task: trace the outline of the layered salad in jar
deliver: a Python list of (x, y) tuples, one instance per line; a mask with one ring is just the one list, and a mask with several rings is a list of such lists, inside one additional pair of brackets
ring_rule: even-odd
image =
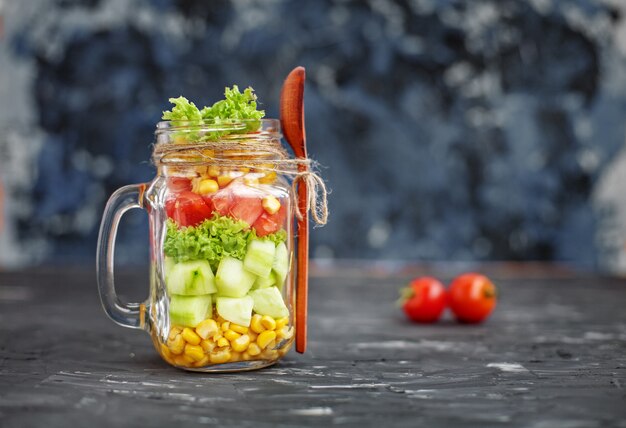
[[(291, 320), (290, 287), (285, 287), (289, 280), (292, 255), (289, 240), (291, 210), (288, 183), (267, 165), (262, 168), (228, 165), (212, 162), (210, 157), (201, 165), (170, 167), (166, 174), (166, 191), (164, 211), (167, 218), (163, 250), (163, 280), (167, 297), (168, 331), (153, 335), (159, 352), (166, 361), (175, 366), (196, 369), (218, 364), (252, 361), (271, 363), (286, 353), (291, 346), (294, 330)], [(201, 110), (184, 98), (170, 99), (174, 106), (172, 110), (164, 113), (163, 118), (172, 122), (241, 120), (250, 125), (243, 132), (256, 133), (263, 113), (256, 108), (256, 97), (250, 88), (242, 92), (236, 86), (226, 89), (225, 99)], [(182, 143), (194, 143), (194, 135), (182, 134), (178, 137)], [(220, 138), (221, 134), (208, 137)]]

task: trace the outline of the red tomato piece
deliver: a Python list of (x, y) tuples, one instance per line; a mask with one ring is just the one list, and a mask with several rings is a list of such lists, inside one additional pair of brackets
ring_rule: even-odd
[(495, 286), (486, 276), (475, 273), (465, 273), (454, 279), (449, 288), (448, 293), (448, 299), (450, 308), (454, 314), (458, 321), (468, 323), (478, 323), (486, 319), (496, 306), (497, 296), (497, 291)]
[(410, 282), (409, 286), (401, 290), (402, 300), (402, 307), (408, 318), (415, 322), (430, 323), (437, 321), (440, 317), (446, 306), (446, 293), (445, 288), (441, 282), (434, 278), (430, 277), (419, 277)]
[(243, 221), (250, 225), (254, 224), (255, 222), (264, 211), (262, 204), (262, 199), (265, 193), (259, 190), (241, 184), (237, 182), (234, 182), (210, 197), (213, 209), (221, 215), (227, 215), (234, 219)]
[(192, 187), (191, 180), (187, 178), (181, 177), (167, 177), (167, 184), (168, 190), (172, 193), (177, 193), (185, 191), (191, 191)]
[(262, 204), (262, 197), (252, 195), (240, 196), (235, 195), (232, 203), (229, 209), (230, 216), (236, 219), (244, 221), (249, 225), (253, 225), (255, 222), (264, 211)]
[(167, 215), (175, 221), (180, 226), (194, 226), (200, 223), (207, 218), (212, 217), (212, 212), (209, 206), (205, 202), (201, 196), (189, 191), (183, 191), (174, 198), (168, 200), (165, 205)]
[(200, 195), (204, 201), (208, 208), (211, 213), (212, 213), (216, 210), (215, 209), (211, 195)]
[(281, 229), (283, 225), (286, 218), (287, 213), (287, 209), (285, 201), (281, 200), (281, 206), (279, 210), (274, 214), (270, 214), (264, 210), (257, 220), (254, 222), (253, 227), (256, 230), (257, 236), (262, 237), (272, 233), (274, 233)]
[(212, 205), (212, 209), (218, 213), (223, 216), (227, 215), (231, 206), (233, 202), (233, 194), (232, 190), (227, 187), (223, 189), (212, 195), (205, 196), (205, 200), (209, 199)]

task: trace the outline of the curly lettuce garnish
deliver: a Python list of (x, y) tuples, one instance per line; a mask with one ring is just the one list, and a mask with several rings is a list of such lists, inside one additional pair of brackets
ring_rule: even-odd
[(265, 114), (264, 110), (257, 110), (257, 97), (254, 91), (251, 87), (246, 88), (242, 94), (237, 85), (233, 85), (232, 89), (227, 87), (224, 94), (225, 99), (217, 102), (210, 107), (204, 107), (200, 113), (203, 119), (207, 120), (224, 121), (236, 119), (241, 120), (247, 120), (251, 119), (256, 120), (263, 118)]
[(180, 227), (173, 221), (168, 218), (166, 236), (164, 244), (164, 252), (166, 256), (171, 257), (177, 262), (195, 260), (208, 260), (214, 272), (223, 258), (228, 256), (241, 260), (245, 257), (247, 245), (252, 240), (257, 239), (271, 240), (275, 244), (286, 241), (287, 235), (284, 229), (259, 239), (255, 232), (246, 222), (215, 214), (213, 218), (205, 220), (197, 226)]
[[(251, 87), (246, 88), (242, 94), (236, 84), (231, 88), (226, 87), (224, 93), (225, 99), (216, 102), (210, 107), (205, 107), (200, 110), (195, 104), (183, 96), (168, 99), (174, 106), (171, 110), (163, 112), (162, 119), (171, 121), (176, 126), (184, 125), (190, 127), (190, 130), (181, 134), (190, 140), (212, 140), (231, 133), (252, 132), (258, 130), (260, 126), (260, 121), (265, 115), (264, 110), (257, 110), (257, 96)], [(201, 135), (193, 129), (205, 123), (218, 125), (233, 124), (232, 129), (208, 132)]]
[(177, 98), (169, 98), (170, 103), (175, 104), (171, 111), (163, 111), (162, 119), (177, 122), (198, 122), (203, 119), (200, 111), (194, 103), (189, 101), (187, 98), (181, 96)]

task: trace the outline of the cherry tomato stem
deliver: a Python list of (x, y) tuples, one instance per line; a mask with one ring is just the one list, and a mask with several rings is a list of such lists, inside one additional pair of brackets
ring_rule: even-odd
[(436, 279), (431, 277), (421, 277), (415, 279), (406, 287), (400, 290), (401, 297), (399, 301), (407, 317), (413, 321), (427, 323), (438, 321), (446, 305), (446, 294), (445, 289), (442, 283)]

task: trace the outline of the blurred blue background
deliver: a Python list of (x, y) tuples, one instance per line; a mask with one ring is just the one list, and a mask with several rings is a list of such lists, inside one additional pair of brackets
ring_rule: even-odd
[[(171, 96), (185, 95), (203, 106), (220, 98), (226, 85), (254, 86), (269, 117), (276, 117), (281, 81), (295, 65), (307, 67), (306, 116), (310, 154), (325, 167), (321, 170), (330, 188), (330, 223), (312, 232), (312, 254), (322, 258), (376, 258), (410, 260), (559, 260), (585, 267), (617, 271), (626, 269), (626, 150), (626, 6), (620, 0), (519, 0), (301, 1), (111, 0), (0, 0), (0, 180), (3, 189), (0, 266), (93, 262), (100, 217), (107, 197), (122, 184), (150, 180), (155, 172), (149, 162), (154, 127)], [(147, 262), (147, 229), (145, 216), (137, 212), (126, 221), (118, 239), (118, 260), (130, 264)]]

